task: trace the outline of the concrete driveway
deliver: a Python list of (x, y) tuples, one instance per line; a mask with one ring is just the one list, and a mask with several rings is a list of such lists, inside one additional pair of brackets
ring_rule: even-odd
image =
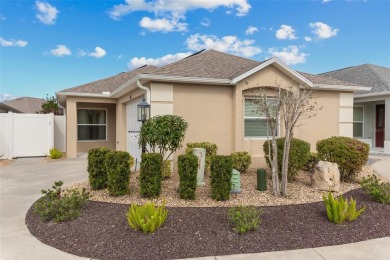
[(50, 188), (55, 181), (62, 180), (65, 186), (84, 180), (89, 177), (86, 170), (87, 164), (87, 160), (83, 158), (63, 160), (49, 162), (42, 158), (22, 158), (14, 161), (11, 165), (0, 168), (0, 240), (1, 246), (0, 259), (29, 259), (33, 260), (38, 259), (82, 259), (53, 248), (42, 243), (30, 234), (25, 224), (25, 216), (27, 211), (31, 206), (34, 201), (41, 197), (41, 190)]

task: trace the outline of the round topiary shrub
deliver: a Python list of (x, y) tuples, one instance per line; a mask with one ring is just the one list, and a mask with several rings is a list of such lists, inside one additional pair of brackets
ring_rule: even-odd
[(246, 171), (249, 167), (252, 162), (251, 156), (248, 152), (244, 151), (245, 152), (235, 152), (231, 154), (232, 164), (233, 162), (233, 168), (237, 170), (241, 173), (245, 173)]
[[(291, 141), (289, 154), (288, 173), (288, 179), (293, 180), (299, 172), (299, 170), (302, 170), (307, 162), (310, 156), (310, 144), (306, 141), (295, 138), (292, 138)], [(284, 143), (284, 137), (276, 139), (278, 152), (278, 170), (280, 176), (281, 174), (283, 157)], [(268, 139), (263, 146), (263, 150), (265, 154), (266, 164), (267, 162), (268, 167), (271, 167), (269, 155), (269, 150)], [(271, 154), (272, 156), (272, 151)]]
[(327, 161), (337, 163), (339, 168), (340, 173), (342, 180), (354, 180), (357, 172), (361, 170), (366, 163), (368, 159), (369, 151), (369, 145), (365, 143), (355, 139), (347, 137), (333, 137), (324, 139), (317, 142), (316, 145), (319, 160)]

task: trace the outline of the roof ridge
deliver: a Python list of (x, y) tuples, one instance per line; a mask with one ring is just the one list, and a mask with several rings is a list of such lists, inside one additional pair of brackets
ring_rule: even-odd
[[(365, 64), (368, 68), (380, 81), (387, 89), (387, 84), (385, 83), (387, 83), (380, 74), (379, 74), (372, 68), (373, 64)], [(379, 65), (378, 67), (380, 67)]]
[(172, 62), (160, 67), (159, 68), (158, 66), (156, 71), (164, 70), (162, 69), (168, 68), (174, 65), (178, 64), (182, 62), (187, 61), (194, 58), (195, 57), (199, 57), (199, 56), (204, 54), (210, 51), (208, 50), (210, 49), (206, 50), (199, 51), (183, 58), (174, 62)]
[[(312, 76), (319, 77), (325, 79), (330, 79), (338, 81), (341, 83), (346, 83), (350, 85), (348, 86), (358, 86), (358, 85), (351, 82), (345, 81), (346, 80), (342, 80), (335, 78), (329, 77), (324, 75), (318, 74), (312, 74), (307, 72), (297, 71), (300, 75), (302, 73), (312, 75)], [(303, 74), (302, 76), (304, 76)]]
[(317, 74), (312, 74), (315, 75), (321, 75), (329, 73), (331, 73), (344, 70), (359, 66), (360, 66), (362, 65), (359, 65), (355, 66), (351, 66), (339, 69), (329, 71)]

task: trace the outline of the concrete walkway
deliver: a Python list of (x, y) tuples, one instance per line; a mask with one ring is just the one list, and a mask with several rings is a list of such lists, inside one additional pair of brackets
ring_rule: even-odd
[[(31, 206), (33, 202), (41, 196), (40, 190), (50, 188), (55, 181), (62, 180), (67, 185), (87, 179), (86, 164), (86, 158), (81, 158), (48, 162), (41, 158), (28, 158), (24, 159), (18, 159), (10, 165), (6, 167), (0, 168), (0, 242), (1, 246), (0, 259), (11, 260), (17, 259), (42, 260), (57, 259), (61, 260), (66, 259), (86, 259), (68, 254), (53, 248), (42, 243), (30, 234), (25, 224), (25, 216), (27, 211)], [(286, 251), (270, 252), (254, 254), (247, 254), (198, 258), (199, 259), (209, 259), (228, 260), (237, 259), (241, 260), (262, 259), (273, 259), (277, 260), (290, 259), (317, 259), (321, 260), (362, 259), (390, 260), (390, 237), (376, 239), (350, 244), (336, 246)]]
[(371, 167), (372, 167), (373, 170), (380, 175), (390, 180), (390, 157), (383, 157), (383, 159), (377, 162), (373, 163)]

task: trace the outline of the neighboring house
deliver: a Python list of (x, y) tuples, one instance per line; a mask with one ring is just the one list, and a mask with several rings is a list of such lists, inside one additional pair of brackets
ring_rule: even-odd
[(0, 102), (0, 113), (6, 113), (11, 112), (16, 113), (20, 113), (22, 112), (2, 102)]
[[(313, 95), (322, 109), (316, 117), (301, 122), (295, 130), (295, 137), (308, 141), (314, 151), (316, 141), (333, 136), (343, 135), (352, 137), (352, 126), (353, 92), (370, 90), (368, 88), (338, 80), (305, 73), (297, 72), (276, 58), (260, 62), (243, 58), (212, 50), (207, 50), (159, 68), (152, 66), (145, 66), (132, 71), (64, 90), (56, 93), (59, 103), (66, 108), (67, 130), (67, 157), (76, 157), (78, 153), (85, 153), (92, 147), (104, 146), (112, 149), (129, 151), (138, 160), (141, 152), (136, 139), (141, 124), (137, 120), (137, 105), (144, 96), (151, 107), (151, 115), (170, 114), (181, 116), (189, 123), (182, 149), (174, 155), (174, 161), (184, 151), (186, 143), (207, 141), (218, 144), (218, 154), (229, 154), (235, 151), (247, 151), (252, 155), (254, 167), (264, 166), (263, 144), (266, 139), (267, 131), (264, 115), (253, 111), (252, 89), (258, 87), (275, 88), (275, 80), (283, 86), (288, 86), (292, 83), (314, 90)], [(283, 136), (283, 127), (280, 127), (280, 136)]]
[(353, 120), (353, 134), (354, 138), (360, 139), (370, 144), (371, 147), (376, 148), (383, 148), (385, 154), (390, 154), (390, 68), (369, 64), (363, 64), (365, 65), (354, 66), (341, 69), (320, 74), (320, 75), (353, 83), (354, 84), (366, 86), (372, 89), (368, 91), (355, 93), (354, 97)]
[(19, 113), (30, 113), (34, 114), (38, 111), (41, 110), (41, 104), (46, 101), (43, 99), (29, 97), (22, 97), (14, 99), (5, 101), (1, 103), (12, 109), (3, 112), (3, 107), (1, 104), (1, 110), (0, 110), (2, 113), (10, 111), (12, 112)]

